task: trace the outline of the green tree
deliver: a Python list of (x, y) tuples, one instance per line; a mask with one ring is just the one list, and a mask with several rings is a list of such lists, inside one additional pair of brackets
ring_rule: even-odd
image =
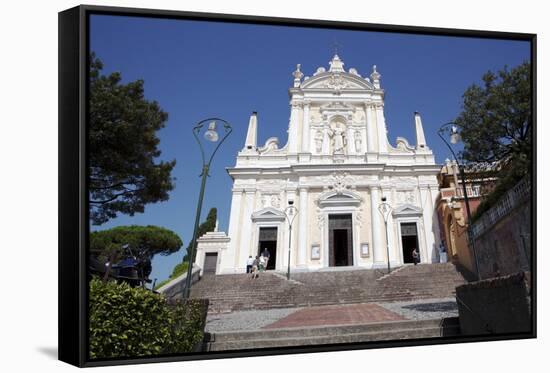
[[(192, 244), (192, 239), (188, 245), (186, 249), (186, 253), (184, 256), (183, 261), (179, 263), (174, 267), (172, 272), (168, 279), (160, 282), (156, 285), (157, 289), (174, 279), (178, 277), (187, 271), (189, 264), (189, 260), (188, 253), (190, 252)], [(199, 225), (198, 232), (198, 237), (200, 237), (206, 233), (206, 232), (213, 231), (215, 228), (217, 217), (217, 208), (211, 208), (209, 212), (205, 221)]]
[(155, 160), (162, 154), (158, 148), (159, 140), (156, 132), (163, 128), (168, 117), (156, 101), (149, 101), (144, 98), (144, 81), (138, 80), (125, 84), (121, 82), (121, 74), (117, 72), (106, 75), (102, 74), (103, 63), (92, 54), (90, 64), (90, 94), (88, 147), (89, 145), (89, 183), (90, 217), (93, 224), (100, 225), (121, 213), (131, 215), (143, 212), (145, 204), (168, 200), (168, 191), (174, 188), (174, 180), (171, 176), (171, 172), (175, 165), (175, 160), (167, 162)]
[(520, 178), (531, 170), (532, 150), (532, 129), (530, 63), (526, 62), (510, 70), (506, 67), (496, 73), (489, 71), (482, 77), (483, 85), (471, 85), (464, 93), (462, 111), (455, 121), (460, 128), (464, 146), (462, 156), (466, 161), (477, 162), (500, 162), (502, 171), (500, 177), (508, 176), (511, 172)]
[[(128, 255), (130, 251), (136, 256), (151, 260), (155, 254), (169, 255), (177, 251), (181, 248), (183, 243), (178, 235), (172, 231), (158, 226), (134, 226), (121, 226), (105, 230), (92, 232), (90, 235), (90, 253), (100, 258), (105, 261), (113, 257), (119, 259)], [(129, 250), (125, 252), (123, 248), (124, 245), (128, 245)]]
[[(197, 238), (199, 238), (206, 233), (210, 231), (214, 231), (216, 225), (217, 215), (217, 208), (211, 208), (209, 212), (205, 221), (199, 225), (198, 231)], [(188, 254), (191, 249), (193, 241), (191, 240), (186, 248), (186, 253), (183, 259), (184, 262), (188, 262), (189, 260)], [(176, 270), (177, 266), (173, 269)], [(194, 261), (194, 257), (192, 261)], [(196, 253), (195, 254), (196, 257)]]

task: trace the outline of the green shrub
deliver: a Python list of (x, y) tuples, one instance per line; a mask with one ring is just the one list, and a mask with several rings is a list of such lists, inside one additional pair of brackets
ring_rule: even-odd
[(90, 281), (90, 297), (89, 301), (90, 313), (90, 358), (112, 358), (129, 357), (188, 352), (192, 351), (202, 342), (206, 310), (204, 301), (192, 299), (185, 302), (169, 304), (163, 296), (141, 288), (133, 288), (124, 283), (106, 282), (95, 278)]

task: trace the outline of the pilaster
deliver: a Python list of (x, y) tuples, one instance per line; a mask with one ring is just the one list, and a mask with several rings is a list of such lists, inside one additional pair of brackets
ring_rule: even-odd
[(309, 146), (310, 144), (310, 128), (309, 121), (310, 113), (309, 115), (310, 104), (309, 102), (305, 102), (303, 106), (303, 110), (302, 131), (302, 138), (301, 151), (302, 153), (306, 153), (310, 152)]
[(299, 188), (299, 232), (298, 255), (297, 266), (302, 267), (306, 265), (307, 251), (308, 223), (308, 192), (307, 188)]
[(381, 219), (381, 215), (378, 208), (380, 201), (380, 194), (378, 186), (370, 186), (371, 208), (371, 213), (372, 225), (371, 223), (372, 235), (373, 241), (372, 246), (374, 265), (376, 266), (383, 265), (385, 261), (385, 257), (383, 243), (381, 235)]
[(373, 109), (371, 105), (365, 102), (365, 118), (366, 122), (367, 152), (376, 152), (374, 141), (375, 135), (375, 121), (374, 116)]
[(289, 122), (288, 137), (288, 145), (289, 153), (294, 153), (295, 155), (298, 151), (298, 134), (300, 118), (302, 108), (300, 103), (296, 101), (291, 101), (291, 113)]
[(388, 153), (388, 145), (387, 130), (385, 121), (384, 112), (383, 113), (384, 108), (382, 103), (377, 103), (375, 107), (377, 127), (378, 129), (378, 145), (379, 149), (378, 149), (380, 153)]

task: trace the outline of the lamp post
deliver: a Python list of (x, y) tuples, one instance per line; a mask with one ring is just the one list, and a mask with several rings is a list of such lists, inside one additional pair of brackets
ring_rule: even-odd
[(298, 210), (293, 204), (293, 201), (289, 201), (288, 204), (290, 205), (286, 207), (284, 211), (286, 217), (289, 224), (289, 233), (288, 256), (287, 280), (290, 280), (290, 269), (291, 249), (292, 227), (293, 222), (299, 211)]
[(380, 203), (378, 208), (383, 217), (385, 225), (386, 240), (387, 256), (387, 261), (388, 273), (392, 272), (391, 271), (390, 264), (389, 245), (388, 232), (388, 227), (387, 223), (392, 209), (391, 205), (387, 202), (386, 201), (386, 197), (382, 197), (381, 200), (382, 202)]
[(455, 152), (453, 150), (449, 143), (445, 139), (443, 135), (450, 133), (450, 142), (453, 144), (457, 144), (461, 139), (457, 124), (454, 122), (449, 122), (442, 125), (438, 131), (438, 135), (446, 145), (452, 154), (458, 168), (462, 184), (462, 187), (467, 215), (467, 229), (469, 246), (471, 247), (475, 262), (477, 279), (480, 280), (479, 265), (472, 233), (471, 217), (471, 213), (465, 179), (464, 166), (459, 162)]
[[(197, 237), (200, 218), (205, 187), (206, 183), (206, 179), (209, 175), (210, 166), (213, 158), (220, 146), (232, 131), (232, 128), (229, 123), (222, 119), (216, 118), (211, 118), (200, 121), (193, 129), (192, 132), (200, 148), (202, 161), (202, 172), (199, 176), (201, 177), (201, 184), (195, 219), (191, 249), (187, 256), (189, 262), (187, 272), (186, 283), (183, 294), (184, 299), (189, 298), (191, 285), (192, 270), (195, 252), (197, 244)], [(206, 158), (205, 153), (200, 134), (208, 122), (206, 130), (202, 136), (206, 141), (213, 144), (217, 143), (209, 158)], [(222, 134), (217, 133), (221, 125), (224, 131)]]

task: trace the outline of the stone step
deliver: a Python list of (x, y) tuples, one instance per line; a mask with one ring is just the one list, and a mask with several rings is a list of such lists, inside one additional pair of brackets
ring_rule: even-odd
[(417, 321), (399, 321), (359, 325), (350, 325), (323, 327), (292, 328), (273, 330), (263, 329), (254, 331), (214, 333), (207, 335), (205, 346), (206, 351), (216, 351), (297, 346), (342, 343), (351, 343), (387, 340), (429, 338), (445, 336), (454, 336), (459, 335), (460, 329), (457, 318)]
[(431, 265), (405, 266), (389, 274), (376, 270), (355, 270), (297, 273), (292, 276), (294, 281), (289, 282), (279, 274), (263, 273), (256, 279), (251, 279), (245, 274), (209, 276), (202, 279), (192, 288), (191, 297), (210, 299), (210, 312), (224, 312), (234, 310), (278, 308), (328, 304), (404, 301), (426, 298), (454, 297), (456, 286), (463, 284), (464, 280), (452, 264), (433, 264)]
[(354, 324), (306, 327), (273, 329), (265, 328), (259, 330), (226, 332), (206, 333), (205, 341), (210, 342), (221, 342), (256, 339), (259, 335), (263, 339), (284, 338), (307, 337), (330, 335), (345, 335), (349, 334), (386, 331), (428, 328), (439, 327), (459, 327), (459, 321), (457, 317), (451, 317), (453, 318), (424, 320), (406, 320), (379, 322), (364, 324)]

